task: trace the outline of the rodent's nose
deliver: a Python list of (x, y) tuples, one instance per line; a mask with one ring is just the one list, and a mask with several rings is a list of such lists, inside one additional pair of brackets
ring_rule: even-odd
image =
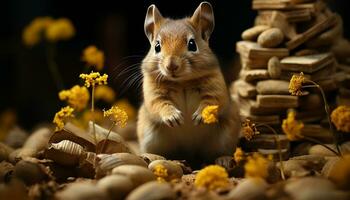
[(179, 67), (180, 66), (173, 61), (172, 61), (166, 66), (167, 70), (168, 70), (172, 72), (175, 72)]

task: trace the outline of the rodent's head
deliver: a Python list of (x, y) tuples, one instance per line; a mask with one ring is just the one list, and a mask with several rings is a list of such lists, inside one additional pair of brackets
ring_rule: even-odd
[(202, 2), (191, 17), (177, 20), (163, 18), (161, 14), (155, 5), (151, 5), (148, 9), (145, 20), (144, 27), (145, 32), (150, 42), (151, 46), (150, 50), (144, 61), (143, 68), (142, 70), (147, 73), (152, 73), (156, 75), (161, 74), (165, 79), (172, 80), (187, 80), (207, 73), (218, 66), (216, 58), (209, 47), (208, 42), (210, 36), (214, 28), (214, 16), (212, 6), (206, 2)]

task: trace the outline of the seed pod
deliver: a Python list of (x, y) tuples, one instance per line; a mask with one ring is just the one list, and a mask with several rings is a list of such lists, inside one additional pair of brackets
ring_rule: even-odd
[(134, 165), (123, 165), (117, 167), (112, 170), (112, 174), (121, 175), (123, 175), (129, 177), (133, 183), (135, 187), (147, 182), (152, 181), (156, 179), (155, 175), (148, 169), (140, 166)]
[(101, 177), (107, 174), (114, 168), (118, 166), (125, 165), (136, 165), (147, 168), (147, 163), (141, 158), (133, 154), (127, 153), (116, 153), (110, 155), (106, 154), (102, 154), (98, 155), (98, 156), (100, 160), (98, 163), (97, 167), (96, 172), (97, 177)]
[(62, 140), (61, 142), (55, 143), (50, 144), (49, 148), (47, 149), (45, 153), (47, 158), (52, 160), (62, 165), (67, 166), (74, 166), (78, 164), (79, 162), (79, 158), (85, 153), (84, 148), (80, 145), (71, 141), (67, 140)]
[(37, 159), (33, 158), (25, 158), (17, 163), (15, 166), (14, 175), (17, 179), (18, 178), (28, 185), (32, 185), (33, 184), (38, 183), (49, 178), (49, 172), (48, 172), (46, 167), (40, 163)]
[[(95, 131), (97, 139), (97, 143), (96, 148), (98, 153), (112, 154), (113, 153), (124, 153), (122, 152), (129, 153), (133, 153), (128, 145), (120, 135), (112, 131), (109, 134), (109, 130), (106, 129), (96, 124), (95, 125)], [(93, 133), (93, 124), (91, 121), (89, 124), (89, 131), (92, 135)], [(108, 134), (108, 140), (107, 138), (106, 140), (107, 136)]]
[(150, 153), (144, 153), (139, 156), (144, 159), (148, 164), (152, 162), (152, 161), (159, 160), (167, 160), (162, 156)]
[(162, 178), (166, 179), (164, 180), (170, 181), (174, 179), (181, 179), (182, 175), (183, 175), (183, 171), (180, 165), (174, 161), (164, 160), (156, 160), (152, 162), (151, 162), (148, 167), (152, 172), (154, 172), (157, 166), (161, 165), (162, 166), (167, 170), (167, 176)]
[(154, 181), (153, 181), (142, 185), (134, 190), (127, 196), (126, 200), (157, 200), (168, 199), (166, 200), (176, 199), (176, 195), (175, 192), (168, 183), (161, 183)]
[(13, 149), (7, 145), (1, 142), (0, 143), (0, 162), (5, 161), (3, 160), (8, 160), (9, 156), (14, 150), (15, 149)]
[(105, 192), (109, 195), (110, 199), (119, 200), (125, 199), (128, 193), (134, 189), (134, 186), (131, 180), (131, 179), (126, 176), (120, 175), (111, 175), (103, 178), (98, 181), (97, 186), (99, 189)]
[(103, 190), (99, 189), (96, 185), (90, 182), (76, 182), (68, 185), (61, 191), (56, 193), (55, 196), (57, 200), (103, 200), (107, 200), (109, 199), (107, 194)]
[(0, 183), (9, 182), (12, 176), (14, 170), (14, 166), (10, 163), (5, 161), (1, 162), (0, 163)]

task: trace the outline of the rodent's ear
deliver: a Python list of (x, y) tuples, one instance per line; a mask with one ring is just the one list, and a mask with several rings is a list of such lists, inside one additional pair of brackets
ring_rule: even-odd
[(215, 24), (214, 19), (214, 15), (212, 7), (210, 3), (208, 2), (202, 2), (195, 11), (191, 18), (191, 20), (197, 30), (201, 31), (202, 38), (207, 41), (208, 41), (210, 36), (214, 29)]
[(157, 8), (153, 3), (152, 5), (148, 7), (147, 13), (145, 19), (144, 25), (144, 29), (145, 33), (151, 43), (152, 40), (153, 42), (155, 30), (160, 26), (162, 21), (163, 21), (163, 18), (161, 14)]

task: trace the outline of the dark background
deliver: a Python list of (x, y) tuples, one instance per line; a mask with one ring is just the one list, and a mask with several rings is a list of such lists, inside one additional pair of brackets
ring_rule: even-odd
[[(41, 44), (30, 49), (23, 46), (21, 39), (22, 29), (33, 19), (39, 16), (66, 17), (71, 19), (76, 29), (76, 34), (74, 38), (68, 41), (57, 43), (57, 60), (60, 72), (63, 76), (66, 88), (68, 88), (80, 82), (78, 76), (82, 71), (84, 66), (80, 59), (82, 49), (93, 43), (106, 52), (106, 67), (104, 71), (110, 75), (109, 83), (117, 92), (119, 97), (126, 97), (137, 106), (141, 96), (140, 90), (133, 87), (125, 89), (126, 85), (122, 84), (124, 79), (132, 74), (127, 74), (119, 79), (115, 79), (123, 68), (140, 61), (148, 50), (149, 44), (143, 30), (144, 17), (148, 6), (154, 2), (164, 16), (177, 18), (191, 15), (201, 1), (138, 1), (134, 0), (122, 1), (95, 1), (91, 2), (85, 1), (41, 0), (10, 0), (2, 2), (0, 16), (1, 23), (0, 34), (0, 67), (1, 71), (0, 86), (1, 93), (0, 104), (0, 112), (5, 109), (12, 108), (17, 112), (20, 125), (28, 129), (31, 128), (39, 122), (52, 120), (54, 114), (63, 104), (58, 101), (57, 92), (46, 65), (44, 44)], [(234, 68), (233, 64), (235, 53), (234, 45), (240, 38), (241, 32), (253, 25), (254, 18), (256, 13), (251, 9), (251, 0), (222, 0), (220, 1), (210, 1), (214, 8), (216, 26), (210, 41), (210, 45), (219, 58), (223, 71), (228, 82), (232, 81)], [(344, 0), (328, 1), (332, 10), (343, 16), (345, 36), (349, 39), (349, 0)]]

